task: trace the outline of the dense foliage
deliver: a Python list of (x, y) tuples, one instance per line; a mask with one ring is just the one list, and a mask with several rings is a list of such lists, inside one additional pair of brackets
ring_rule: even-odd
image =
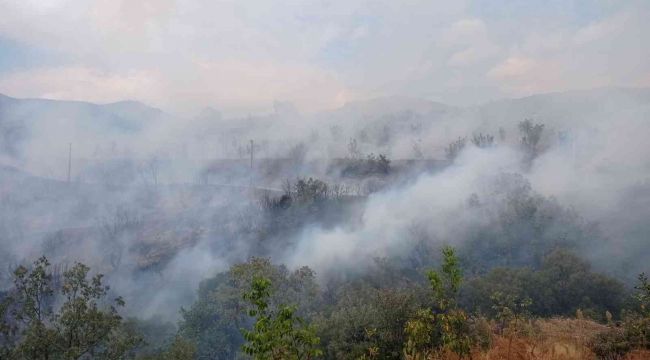
[(249, 315), (257, 318), (251, 330), (242, 330), (244, 337), (247, 341), (242, 347), (243, 352), (256, 359), (262, 360), (267, 359), (288, 360), (311, 359), (322, 354), (318, 347), (319, 339), (315, 334), (314, 329), (309, 326), (304, 326), (303, 320), (295, 315), (296, 311), (296, 306), (280, 305), (276, 311), (269, 308), (268, 300), (270, 296), (271, 281), (266, 278), (257, 276), (253, 281), (249, 292), (244, 293), (243, 298), (251, 303), (252, 307), (248, 311)]
[[(342, 231), (362, 227), (365, 220), (359, 208), (370, 202), (361, 192), (310, 177), (285, 182), (282, 192), (273, 189), (245, 208), (245, 213), (230, 214), (209, 230), (225, 239), (210, 245), (234, 252), (231, 268), (208, 277), (200, 283), (194, 302), (181, 310), (177, 325), (156, 320), (123, 319), (118, 311), (125, 301), (113, 295), (100, 274), (90, 276), (90, 268), (82, 263), (62, 272), (54, 271), (44, 256), (28, 267), (19, 265), (12, 274), (13, 287), (0, 295), (0, 359), (248, 359), (463, 359), (481, 355), (496, 359), (543, 359), (555, 353), (558, 344), (573, 349), (570, 356), (618, 359), (635, 352), (650, 351), (650, 283), (643, 273), (634, 289), (611, 276), (611, 269), (592, 267), (587, 256), (589, 247), (607, 241), (593, 224), (586, 223), (576, 212), (560, 205), (555, 199), (536, 194), (523, 174), (501, 173), (483, 182), (477, 193), (467, 194), (445, 219), (453, 230), (450, 235), (432, 230), (428, 224), (415, 224), (403, 235), (403, 248), (349, 269), (333, 269), (320, 278), (307, 266), (294, 269), (271, 262), (295, 247), (306, 227)], [(356, 140), (351, 138), (341, 172), (342, 178), (378, 179), (366, 194), (383, 187), (395, 174), (386, 155), (363, 157)], [(121, 269), (124, 250), (121, 237), (147, 229), (145, 223), (125, 212), (117, 212), (115, 218), (104, 221), (101, 227), (102, 248), (114, 270)], [(545, 125), (526, 120), (518, 125), (521, 137), (517, 144), (528, 167), (545, 148)], [(469, 147), (488, 149), (496, 146), (494, 135), (479, 133), (470, 138), (460, 137), (446, 147), (447, 164), (451, 164)], [(289, 155), (299, 163), (304, 161), (304, 145), (293, 148)], [(161, 258), (172, 261), (175, 247), (150, 262), (163, 268)], [(46, 249), (54, 250), (65, 234), (47, 240)], [(240, 241), (251, 249), (243, 256), (234, 250)], [(156, 268), (148, 263), (139, 267), (144, 271)]]
[(106, 302), (109, 288), (102, 283), (102, 274), (88, 278), (89, 268), (82, 264), (78, 264), (63, 273), (60, 279), (54, 277), (49, 269), (50, 263), (44, 256), (34, 262), (31, 268), (20, 266), (14, 271), (14, 289), (3, 299), (2, 312), (2, 358), (15, 359), (77, 359), (85, 357), (100, 359), (119, 359), (125, 356), (140, 343), (141, 339), (123, 326), (122, 319), (118, 313), (116, 307), (125, 305), (120, 297)]
[(269, 280), (273, 295), (264, 300), (273, 311), (282, 304), (289, 304), (297, 306), (296, 315), (308, 315), (313, 312), (318, 300), (318, 292), (313, 272), (306, 267), (290, 272), (286, 267), (273, 265), (268, 259), (253, 258), (249, 262), (235, 265), (229, 270), (203, 282), (198, 290), (198, 299), (191, 308), (181, 310), (182, 318), (179, 331), (182, 336), (194, 342), (197, 346), (197, 359), (229, 359), (234, 357), (244, 342), (240, 329), (252, 325), (245, 311), (249, 306), (244, 297), (257, 277), (264, 277)]
[[(461, 256), (454, 248), (443, 246), (438, 270), (427, 270), (416, 275), (395, 269), (391, 264), (378, 259), (373, 273), (332, 280), (323, 287), (317, 285), (313, 271), (306, 267), (291, 271), (264, 258), (253, 258), (201, 283), (196, 303), (190, 309), (182, 309), (178, 332), (165, 330), (164, 325), (134, 320), (123, 321), (115, 306), (125, 305), (120, 298), (108, 302), (109, 288), (102, 284), (102, 275), (88, 276), (90, 269), (81, 263), (60, 274), (52, 273), (47, 258), (39, 258), (30, 268), (19, 266), (14, 273), (14, 288), (3, 296), (0, 329), (2, 358), (13, 359), (201, 359), (227, 359), (251, 357), (255, 359), (422, 359), (472, 356), (477, 353), (495, 351), (503, 358), (520, 358), (522, 345), (545, 334), (543, 318), (576, 316), (580, 329), (592, 328), (591, 332), (579, 338), (584, 349), (603, 359), (621, 357), (634, 350), (650, 348), (650, 284), (643, 273), (629, 297), (623, 285), (605, 275), (593, 272), (585, 261), (566, 251), (554, 251), (545, 256), (540, 268), (496, 268), (487, 273), (464, 280)], [(605, 324), (595, 327), (593, 320)]]

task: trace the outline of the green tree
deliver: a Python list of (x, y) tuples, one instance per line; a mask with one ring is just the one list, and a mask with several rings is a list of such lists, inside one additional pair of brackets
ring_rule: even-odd
[(169, 349), (164, 353), (163, 352), (162, 360), (190, 360), (194, 359), (196, 352), (196, 346), (191, 342), (181, 337), (177, 337), (171, 345)]
[(140, 360), (191, 360), (195, 359), (196, 351), (196, 345), (190, 341), (184, 338), (177, 336), (174, 340), (165, 351), (162, 351), (154, 354), (150, 354), (145, 356), (138, 356), (137, 359)]
[(4, 294), (0, 294), (0, 359), (9, 358), (11, 352), (13, 341), (13, 337), (15, 330), (15, 326), (11, 322), (9, 311), (11, 303), (11, 299)]
[[(63, 274), (60, 286), (53, 290), (52, 283), (52, 275), (48, 270), (49, 262), (44, 256), (35, 261), (31, 270), (21, 265), (14, 271), (14, 288), (6, 304), (11, 310), (8, 318), (3, 324), (12, 324), (4, 333), (13, 335), (7, 343), (6, 357), (12, 359), (78, 359), (84, 357), (91, 357), (95, 359), (121, 359), (140, 343), (140, 338), (134, 333), (124, 333), (121, 316), (117, 313), (117, 307), (124, 306), (124, 301), (118, 297), (110, 304), (102, 306), (108, 293), (109, 287), (103, 284), (101, 274), (88, 278), (89, 269), (86, 265), (79, 263)], [(53, 305), (57, 294), (62, 298), (62, 304), (54, 311)]]
[(404, 331), (405, 324), (418, 309), (426, 305), (426, 301), (429, 294), (419, 287), (407, 284), (400, 284), (393, 274), (384, 276), (379, 274), (379, 269), (372, 276), (378, 276), (378, 280), (384, 280), (383, 284), (385, 288), (376, 288), (381, 285), (373, 284), (373, 279), (366, 277), (347, 282), (339, 287), (332, 286), (330, 295), (336, 300), (332, 307), (324, 307), (317, 318), (315, 323), (325, 351), (325, 357), (329, 359), (355, 358), (400, 359), (406, 338)]
[(539, 269), (535, 270), (528, 268), (496, 268), (484, 275), (469, 280), (463, 288), (461, 302), (462, 306), (475, 312), (498, 317), (498, 313), (491, 298), (494, 293), (501, 293), (503, 297), (511, 297), (519, 301), (526, 299), (533, 300), (527, 309), (532, 315), (545, 317), (558, 316), (573, 316), (579, 308), (590, 318), (603, 321), (606, 310), (618, 315), (623, 306), (626, 292), (623, 284), (605, 275), (593, 271), (588, 262), (565, 250), (556, 250), (545, 256)]
[(188, 309), (181, 309), (182, 318), (179, 328), (180, 335), (196, 344), (196, 358), (201, 360), (206, 359), (230, 359), (235, 358), (245, 340), (242, 336), (240, 329), (249, 325), (250, 321), (245, 312), (248, 306), (242, 295), (249, 291), (256, 276), (270, 279), (272, 284), (272, 293), (269, 301), (273, 308), (281, 304), (294, 304), (298, 306), (297, 312), (299, 316), (305, 317), (313, 313), (319, 294), (319, 289), (315, 282), (313, 271), (306, 267), (291, 272), (285, 267), (272, 264), (268, 258), (253, 258), (247, 262), (234, 265), (227, 271), (218, 274), (202, 282), (199, 287), (197, 301)]
[(643, 317), (650, 318), (650, 283), (646, 274), (642, 272), (638, 277), (638, 283), (635, 287), (636, 292), (634, 296), (639, 305), (639, 311)]
[(493, 303), (492, 307), (496, 314), (496, 318), (500, 323), (503, 335), (507, 336), (508, 343), (506, 359), (509, 360), (511, 357), (512, 344), (514, 339), (523, 332), (522, 327), (522, 322), (528, 315), (528, 309), (532, 302), (528, 297), (520, 298), (511, 294), (507, 294), (500, 292), (496, 292), (492, 294), (491, 299)]
[(320, 340), (315, 334), (313, 327), (306, 325), (303, 320), (295, 315), (296, 311), (296, 306), (280, 305), (277, 310), (272, 310), (269, 305), (269, 298), (271, 294), (271, 283), (269, 279), (262, 277), (257, 277), (253, 279), (250, 291), (244, 294), (243, 298), (249, 302), (252, 306), (248, 313), (251, 316), (257, 318), (252, 330), (241, 329), (247, 342), (242, 347), (242, 351), (256, 359), (264, 360), (271, 359), (275, 360), (308, 359), (313, 359), (323, 354), (318, 347)]
[(633, 298), (637, 305), (637, 310), (627, 314), (625, 320), (625, 334), (630, 344), (634, 347), (646, 349), (650, 349), (650, 283), (645, 273), (641, 273), (638, 277), (638, 283), (635, 287), (635, 291)]
[(405, 329), (407, 336), (405, 354), (411, 358), (419, 358), (422, 353), (433, 353), (448, 350), (462, 357), (469, 356), (471, 348), (471, 342), (468, 315), (456, 305), (463, 276), (455, 250), (451, 247), (447, 246), (442, 249), (443, 261), (440, 271), (430, 270), (427, 275), (433, 294), (435, 305), (434, 310), (428, 309), (418, 311), (414, 319), (407, 323)]

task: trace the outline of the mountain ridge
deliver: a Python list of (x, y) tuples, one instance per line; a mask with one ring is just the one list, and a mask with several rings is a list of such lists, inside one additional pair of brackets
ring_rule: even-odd
[[(635, 97), (645, 101), (650, 101), (650, 87), (619, 87), (613, 86), (588, 89), (581, 89), (538, 93), (519, 97), (506, 97), (482, 103), (464, 106), (451, 105), (443, 102), (420, 97), (396, 95), (380, 96), (346, 102), (341, 106), (324, 110), (319, 112), (329, 112), (363, 108), (371, 106), (381, 106), (390, 108), (411, 107), (427, 107), (453, 109), (468, 109), (484, 107), (505, 102), (527, 102), (542, 99), (552, 99), (560, 97), (581, 97), (615, 95), (623, 95)], [(28, 97), (15, 97), (0, 93), (0, 100), (9, 101), (19, 101), (38, 102), (102, 107), (107, 108), (118, 107), (139, 108), (166, 114), (168, 113), (164, 110), (137, 100), (129, 99), (104, 103), (76, 100), (65, 100)], [(209, 104), (203, 108), (212, 108)]]

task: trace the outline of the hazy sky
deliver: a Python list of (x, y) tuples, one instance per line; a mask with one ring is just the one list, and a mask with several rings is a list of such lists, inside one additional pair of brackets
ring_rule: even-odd
[(0, 0), (0, 93), (18, 97), (40, 97), (108, 102), (131, 98), (174, 111), (192, 110), (208, 105), (228, 111), (269, 109), (274, 100), (291, 101), (304, 111), (335, 107), (351, 100), (386, 95), (408, 95), (456, 104), (470, 104), (497, 98), (543, 92), (606, 86), (650, 86), (650, 1), (488, 0), (461, 1), (401, 0), (374, 1), (352, 0), (328, 1), (228, 0)]

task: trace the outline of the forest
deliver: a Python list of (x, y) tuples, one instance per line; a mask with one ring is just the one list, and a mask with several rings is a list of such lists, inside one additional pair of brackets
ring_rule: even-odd
[(650, 360), (650, 41), (649, 0), (305, 0), (0, 0), (0, 360)]
[[(587, 222), (574, 209), (563, 206), (557, 199), (536, 193), (524, 174), (553, 145), (545, 125), (528, 119), (518, 122), (517, 150), (522, 173), (500, 171), (482, 180), (480, 191), (462, 195), (465, 199), (439, 215), (453, 233), (444, 235), (431, 231), (426, 222), (410, 222), (398, 242), (382, 245), (383, 252), (366, 252), (371, 256), (356, 263), (349, 258), (326, 265), (301, 263), (299, 239), (319, 231), (356, 232), (368, 225), (368, 213), (360, 211), (377, 197), (414, 180), (407, 165), (396, 166), (385, 154), (362, 156), (354, 138), (347, 145), (348, 156), (329, 165), (336, 168), (341, 180), (349, 179), (365, 185), (364, 191), (345, 183), (330, 183), (311, 176), (283, 180), (280, 191), (257, 190), (237, 221), (208, 217), (211, 228), (194, 228), (189, 236), (177, 231), (175, 237), (199, 237), (206, 231), (237, 240), (218, 244), (241, 256), (241, 243), (249, 244), (245, 257), (201, 280), (191, 301), (175, 309), (178, 315), (143, 317), (128, 309), (129, 303), (110, 287), (106, 277), (83, 263), (53, 263), (46, 256), (66, 241), (67, 232), (59, 232), (42, 243), (44, 255), (33, 262), (15, 266), (6, 277), (11, 285), (2, 291), (1, 358), (14, 359), (380, 359), (639, 359), (650, 357), (650, 283), (642, 271), (632, 280), (623, 276), (625, 268), (593, 266), (590, 247), (610, 241), (595, 224)], [(146, 233), (149, 223), (122, 209), (96, 229), (111, 271), (116, 273), (124, 260), (120, 240)], [(501, 145), (492, 134), (480, 133), (451, 141), (445, 149), (445, 162), (423, 171), (437, 174), (452, 171), (467, 149), (493, 151), (503, 145), (503, 128)], [(178, 249), (149, 243), (150, 253), (135, 264), (141, 273), (159, 273)], [(288, 264), (277, 261), (282, 249), (296, 249)], [(368, 248), (384, 242), (382, 238), (367, 238)], [(141, 252), (143, 244), (127, 250)], [(365, 231), (362, 236), (382, 236)], [(184, 214), (189, 220), (195, 213)]]

